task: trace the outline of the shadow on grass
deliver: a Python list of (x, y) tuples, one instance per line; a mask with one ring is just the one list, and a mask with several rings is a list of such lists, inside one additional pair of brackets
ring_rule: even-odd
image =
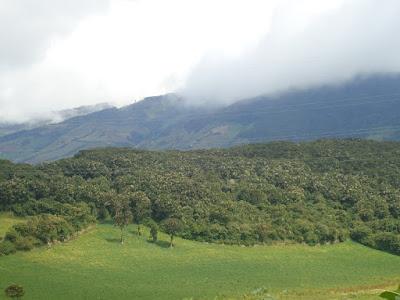
[(107, 238), (105, 239), (107, 242), (114, 243), (121, 243), (121, 242), (120, 238)]
[(109, 219), (110, 220), (102, 220), (98, 221), (99, 224), (114, 225), (114, 224), (113, 220)]
[(170, 243), (165, 241), (159, 240), (158, 240), (155, 242), (151, 240), (147, 240), (148, 243), (154, 244), (162, 248), (170, 248)]
[(127, 231), (129, 232), (127, 233), (129, 233), (133, 235), (138, 236), (143, 236), (143, 232), (141, 235), (139, 235), (137, 229), (131, 229)]

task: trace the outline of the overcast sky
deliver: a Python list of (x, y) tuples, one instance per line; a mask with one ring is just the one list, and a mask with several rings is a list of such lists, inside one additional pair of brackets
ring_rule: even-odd
[(195, 103), (214, 102), (227, 103), (242, 98), (280, 91), (293, 87), (307, 87), (319, 84), (340, 82), (358, 74), (380, 72), (400, 72), (400, 39), (398, 33), (400, 26), (400, 1), (394, 0), (101, 0), (0, 0), (0, 121), (25, 121), (50, 111), (103, 102), (127, 104), (143, 97), (177, 91)]

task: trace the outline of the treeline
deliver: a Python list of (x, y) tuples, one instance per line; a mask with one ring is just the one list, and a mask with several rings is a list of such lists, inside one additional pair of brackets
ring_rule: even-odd
[(190, 151), (166, 151), (158, 152), (116, 148), (82, 151), (73, 158), (37, 166), (13, 165), (4, 161), (0, 162), (0, 210), (10, 210), (19, 215), (33, 215), (44, 212), (54, 214), (47, 205), (57, 203), (74, 205), (84, 202), (98, 219), (105, 219), (115, 214), (112, 203), (119, 199), (125, 199), (131, 207), (133, 222), (139, 224), (150, 219), (159, 224), (171, 219), (181, 220), (182, 228), (179, 233), (182, 237), (200, 241), (250, 245), (257, 243), (271, 243), (275, 241), (288, 241), (313, 245), (340, 242), (350, 238), (369, 246), (400, 254), (400, 143), (357, 140), (323, 140), (305, 143), (276, 142), (223, 149)]
[(56, 242), (63, 242), (69, 239), (78, 232), (86, 228), (96, 220), (96, 216), (86, 203), (79, 203), (74, 205), (61, 203), (51, 200), (44, 200), (40, 201), (29, 201), (21, 205), (15, 205), (13, 210), (15, 214), (22, 216), (31, 216), (26, 223), (20, 223), (13, 226), (5, 235), (3, 239), (0, 243), (0, 256), (14, 253), (19, 250), (22, 251), (28, 251), (36, 247), (52, 244)]

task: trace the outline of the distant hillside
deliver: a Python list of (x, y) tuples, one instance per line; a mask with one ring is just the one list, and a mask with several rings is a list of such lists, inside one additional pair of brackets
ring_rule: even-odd
[(240, 144), (278, 140), (290, 140), (295, 141), (337, 137), (358, 137), (381, 140), (400, 140), (400, 76), (381, 75), (359, 78), (342, 85), (321, 87), (305, 90), (293, 90), (274, 97), (261, 96), (256, 98), (243, 100), (229, 106), (216, 109), (188, 106), (185, 100), (174, 94), (147, 98), (137, 103), (119, 109), (113, 108), (79, 117), (69, 119), (64, 122), (0, 137), (0, 156), (17, 161), (40, 162), (70, 156), (82, 149), (109, 146), (122, 146), (155, 149), (192, 149), (222, 147)]
[(45, 115), (33, 120), (29, 122), (21, 122), (23, 123), (15, 122), (0, 122), (0, 136), (2, 136), (10, 134), (24, 130), (29, 130), (47, 125), (49, 124), (61, 122), (74, 117), (86, 115), (94, 112), (106, 109), (112, 108), (111, 104), (105, 103), (101, 103), (93, 105), (83, 106), (74, 108), (51, 112)]

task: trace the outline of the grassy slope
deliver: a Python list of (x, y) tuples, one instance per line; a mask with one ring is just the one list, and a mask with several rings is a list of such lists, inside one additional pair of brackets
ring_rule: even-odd
[[(296, 292), (296, 299), (319, 299), (327, 290), (336, 295), (343, 292), (356, 291), (393, 285), (400, 280), (400, 257), (373, 250), (351, 242), (331, 246), (311, 247), (301, 245), (258, 247), (249, 248), (199, 243), (177, 239), (177, 248), (169, 249), (166, 241), (156, 245), (134, 235), (134, 228), (130, 228), (125, 245), (121, 246), (118, 242), (118, 231), (110, 225), (98, 225), (97, 228), (68, 243), (55, 246), (50, 249), (45, 248), (0, 258), (0, 290), (15, 282), (25, 286), (28, 299), (181, 299), (192, 296), (196, 299), (212, 299), (217, 295), (241, 295), (258, 287), (268, 287), (273, 294), (280, 294), (284, 290), (289, 290), (289, 296)], [(379, 299), (371, 296), (361, 296), (356, 299)], [(162, 240), (168, 240), (166, 236), (161, 235)], [(292, 299), (286, 295), (280, 299)], [(304, 298), (297, 296), (304, 294)]]

